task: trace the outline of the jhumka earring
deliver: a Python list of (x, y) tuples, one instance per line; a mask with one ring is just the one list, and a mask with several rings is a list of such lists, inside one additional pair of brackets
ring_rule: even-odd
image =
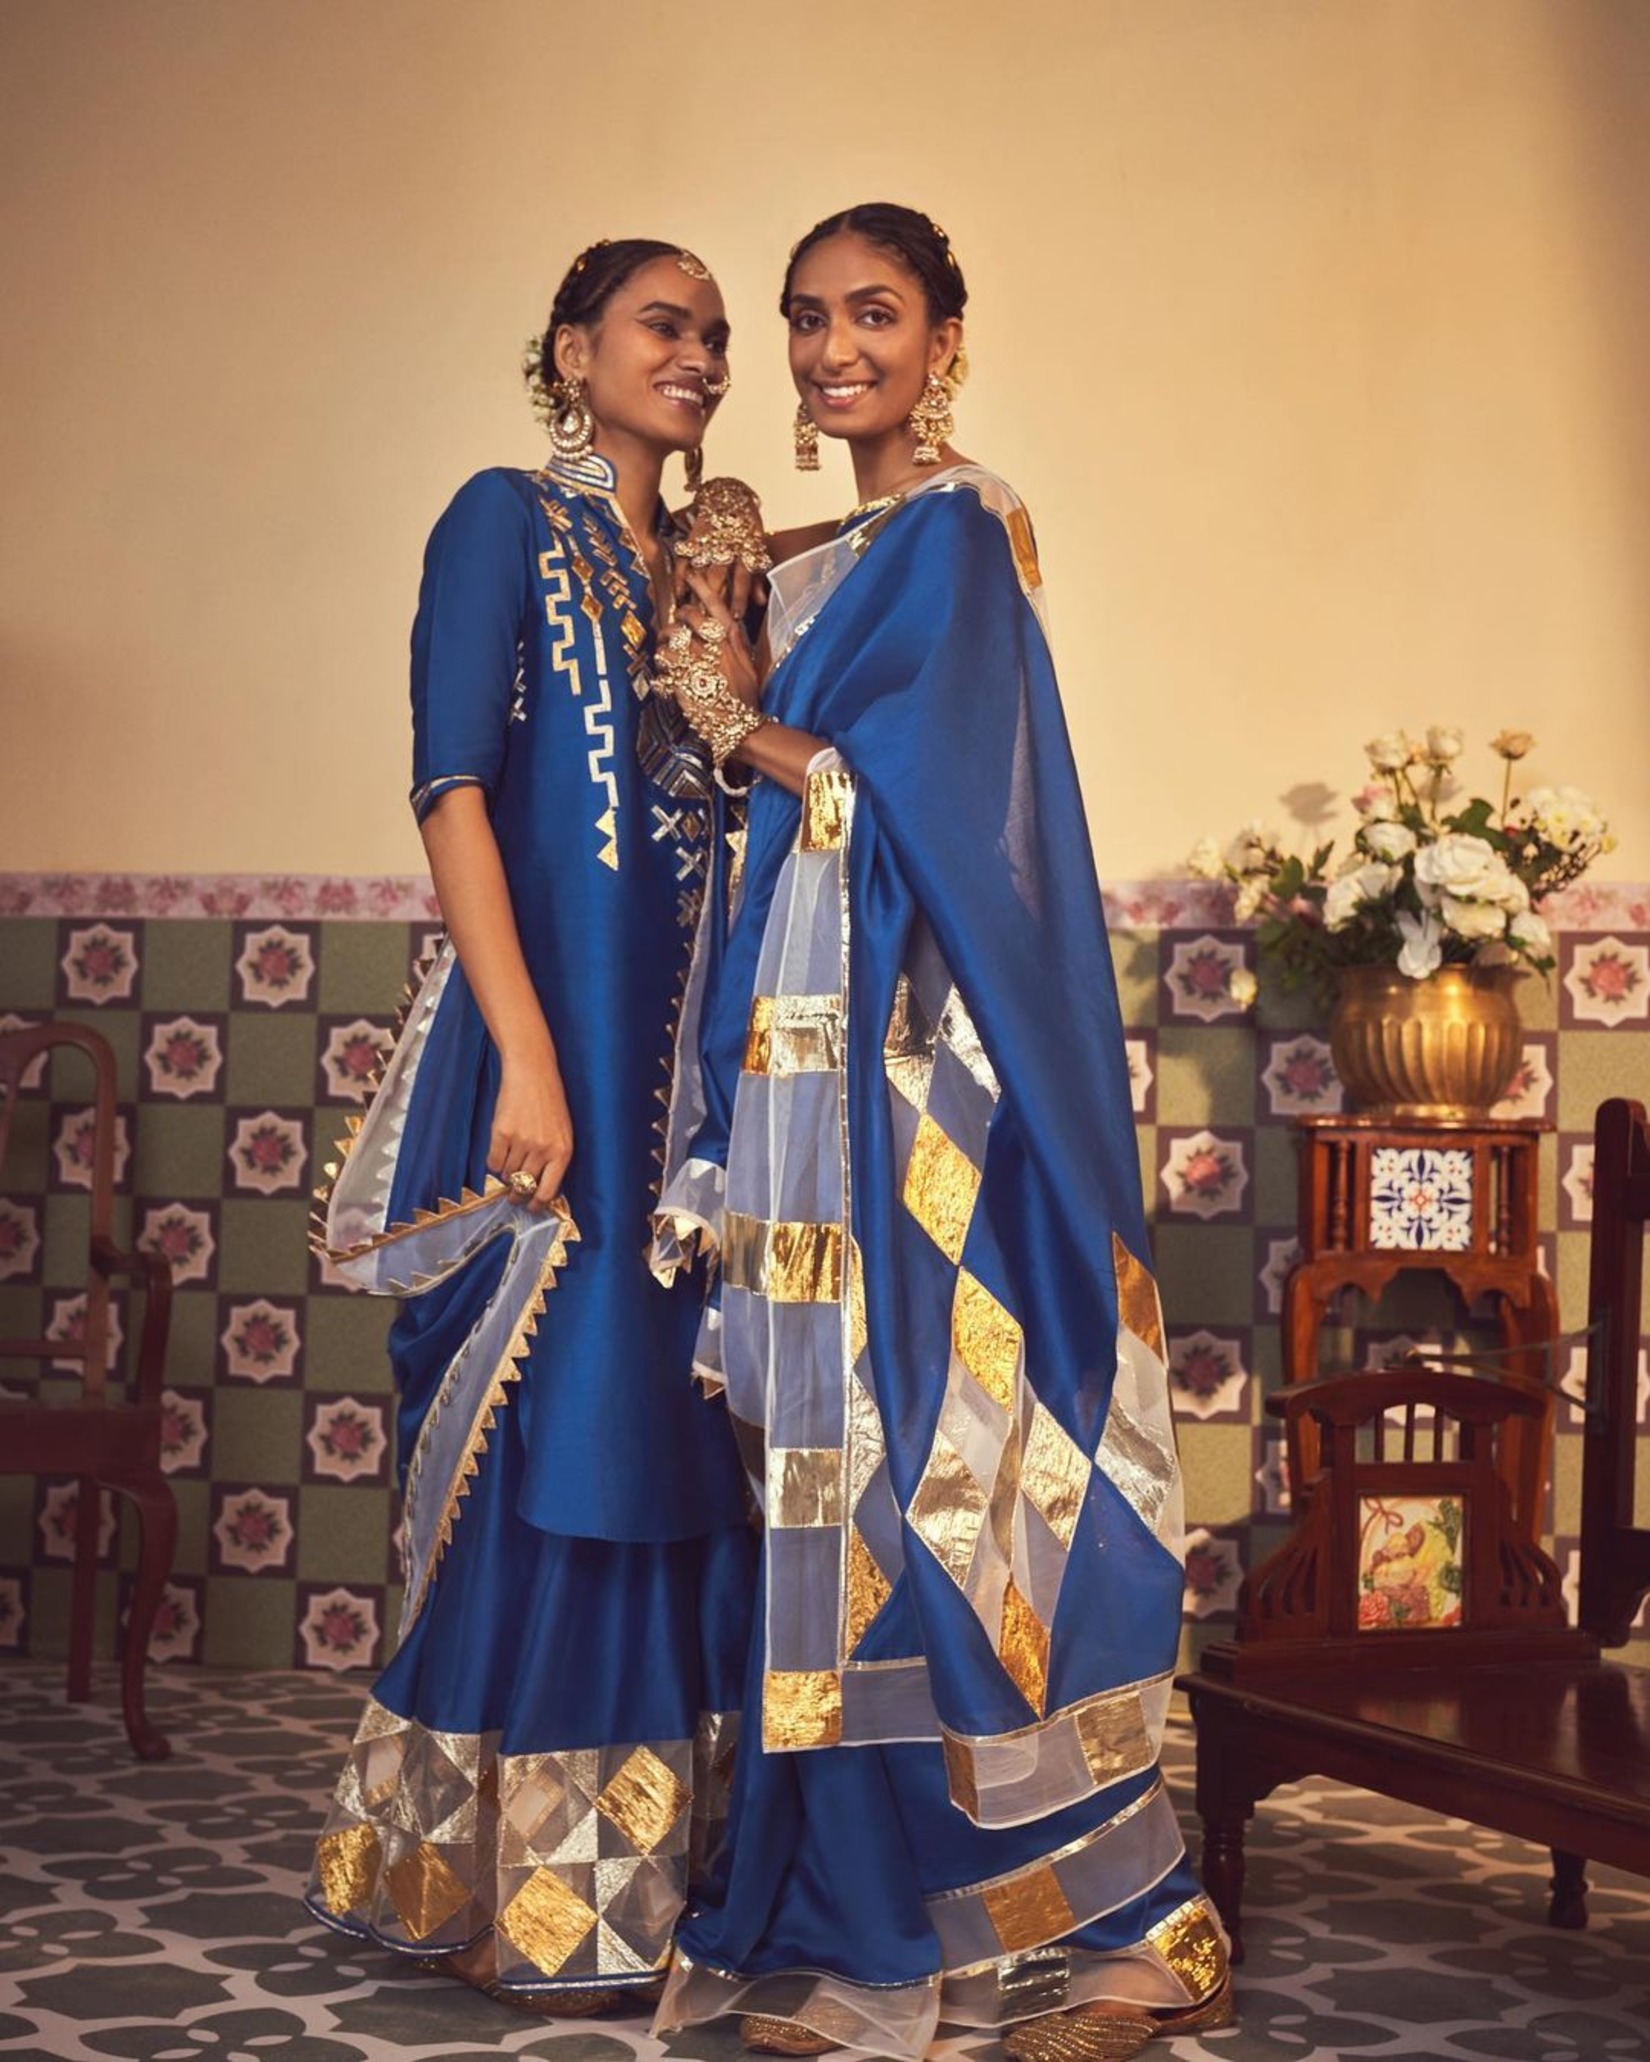
[(804, 404), (799, 402), (793, 428), (795, 464), (797, 470), (807, 472), (819, 471), (819, 430)]
[(949, 387), (937, 372), (930, 371), (918, 400), (907, 419), (908, 425), (917, 439), (912, 462), (922, 467), (938, 465), (943, 447), (954, 429)]
[(566, 461), (583, 459), (591, 450), (595, 431), (595, 421), (589, 406), (581, 380), (557, 379), (550, 388), (549, 432), (555, 457)]

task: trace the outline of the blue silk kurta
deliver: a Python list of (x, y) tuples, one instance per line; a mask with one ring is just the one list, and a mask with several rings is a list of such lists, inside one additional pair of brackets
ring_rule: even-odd
[(409, 1583), (401, 1646), (374, 1689), (318, 1849), (310, 1906), (328, 1924), (395, 1948), (450, 1955), (487, 1939), (506, 1988), (603, 1990), (651, 1981), (724, 1806), (748, 1628), (754, 1548), (726, 1412), (688, 1381), (699, 1298), (656, 1282), (645, 1260), (673, 1035), (702, 889), (712, 814), (702, 793), (673, 793), (650, 776), (675, 720), (649, 697), (654, 615), (646, 568), (620, 512), (604, 460), (479, 474), (461, 488), (430, 537), (412, 645), (414, 806), (421, 818), (457, 785), (485, 791), (526, 963), (554, 1039), (576, 1135), (563, 1219), (522, 1207), (485, 1170), (500, 1061), (450, 945), (426, 975), (329, 1201), (325, 1250), (359, 1286), (408, 1295), (390, 1335), (398, 1391)]
[[(648, 1208), (659, 1179), (660, 1101), (704, 868), (709, 810), (655, 788), (638, 764), (637, 728), (653, 623), (647, 582), (611, 495), (548, 476), (494, 468), (462, 487), (430, 538), (412, 650), (415, 806), (422, 814), (448, 787), (471, 781), (486, 789), (527, 965), (551, 1027), (575, 1128), (575, 1151), (564, 1189), (580, 1240), (559, 1280), (515, 1403), (528, 1453), (521, 1515), (560, 1534), (629, 1540), (671, 1540), (739, 1521), (744, 1503), (725, 1419), (678, 1378), (690, 1363), (696, 1319), (692, 1296), (661, 1289), (644, 1264)], [(414, 1090), (389, 1210), (392, 1223), (483, 1183), (497, 1058), (459, 967), (446, 987)], [(452, 1317), (433, 1295), (407, 1303), (392, 1342), (403, 1394), (404, 1455), (441, 1358), (422, 1351), (425, 1330)], [(448, 1293), (463, 1306), (482, 1292), (461, 1280)]]

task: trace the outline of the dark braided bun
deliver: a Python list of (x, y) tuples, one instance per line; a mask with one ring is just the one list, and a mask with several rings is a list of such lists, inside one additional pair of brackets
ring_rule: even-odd
[(682, 259), (686, 254), (680, 245), (655, 239), (631, 238), (597, 241), (577, 257), (558, 287), (543, 334), (528, 341), (522, 372), (541, 416), (549, 405), (549, 394), (558, 377), (554, 360), (554, 342), (560, 328), (570, 325), (589, 325), (598, 322), (613, 296), (646, 264), (658, 258)]

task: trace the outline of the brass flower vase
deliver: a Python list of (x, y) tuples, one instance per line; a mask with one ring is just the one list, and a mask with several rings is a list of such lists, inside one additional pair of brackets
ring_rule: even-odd
[(1522, 1040), (1515, 990), (1523, 970), (1513, 966), (1447, 966), (1417, 981), (1390, 965), (1341, 968), (1328, 1032), (1332, 1058), (1351, 1105), (1362, 1113), (1402, 1120), (1467, 1120), (1485, 1117), (1511, 1084), (1521, 1058)]

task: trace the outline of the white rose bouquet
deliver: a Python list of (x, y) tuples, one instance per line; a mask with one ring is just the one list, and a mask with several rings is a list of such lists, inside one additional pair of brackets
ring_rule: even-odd
[(1291, 985), (1307, 980), (1327, 996), (1341, 967), (1390, 964), (1417, 981), (1444, 965), (1515, 964), (1546, 972), (1555, 964), (1551, 933), (1538, 908), (1544, 897), (1573, 882), (1615, 843), (1594, 801), (1576, 788), (1536, 788), (1520, 798), (1512, 794), (1513, 767), (1535, 744), (1529, 732), (1503, 731), (1490, 744), (1505, 766), (1499, 807), (1477, 795), (1456, 806), (1453, 765), (1465, 747), (1461, 730), (1435, 725), (1418, 741), (1397, 730), (1366, 745), (1373, 778), (1353, 799), (1359, 820), (1350, 849), (1336, 862), (1332, 841), (1306, 856), (1284, 852), (1277, 832), (1253, 822), (1224, 850), (1205, 839), (1188, 860), (1199, 877), (1234, 883), (1236, 917), (1257, 922), (1257, 942)]

